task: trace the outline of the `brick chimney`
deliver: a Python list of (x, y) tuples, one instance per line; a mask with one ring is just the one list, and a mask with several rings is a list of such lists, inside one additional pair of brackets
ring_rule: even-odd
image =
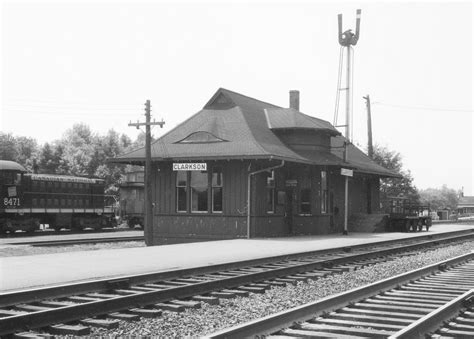
[(299, 103), (300, 99), (299, 98), (299, 94), (300, 94), (298, 90), (290, 90), (289, 93), (289, 104), (290, 108), (294, 109), (298, 111), (299, 111)]

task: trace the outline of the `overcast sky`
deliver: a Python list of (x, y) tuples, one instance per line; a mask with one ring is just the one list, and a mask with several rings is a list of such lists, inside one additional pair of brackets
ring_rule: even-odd
[(417, 188), (438, 187), (445, 184), (454, 189), (464, 188), (465, 195), (474, 195), (473, 144), (473, 5), (469, 2), (359, 2), (286, 1), (154, 2), (122, 1), (45, 2), (2, 1), (1, 11), (1, 131), (35, 138), (40, 144), (60, 138), (65, 130), (80, 122), (102, 135), (112, 128), (135, 139), (139, 131), (127, 125), (129, 121), (143, 121), (144, 101), (151, 99), (153, 118), (166, 122), (164, 129), (154, 128), (154, 136), (158, 137), (201, 109), (220, 86), (270, 103), (288, 107), (288, 90), (298, 89), (301, 93), (300, 111), (333, 122), (340, 46), (337, 39), (337, 14), (343, 13), (343, 29), (355, 28), (355, 14), (357, 7), (362, 9), (360, 42), (355, 46), (354, 77), (354, 142), (365, 149), (367, 141), (365, 95), (369, 94), (372, 102), (373, 141), (403, 154), (404, 168), (411, 171)]

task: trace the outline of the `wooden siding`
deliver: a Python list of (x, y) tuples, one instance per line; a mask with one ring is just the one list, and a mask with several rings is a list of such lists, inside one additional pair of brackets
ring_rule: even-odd
[[(297, 235), (324, 234), (342, 232), (344, 220), (344, 178), (340, 173), (340, 169), (321, 166), (307, 166), (299, 164), (287, 163), (284, 167), (275, 170), (275, 213), (267, 213), (267, 171), (252, 176), (251, 207), (251, 237), (267, 237)], [(176, 178), (177, 172), (172, 170), (172, 162), (162, 162), (154, 165), (153, 178), (155, 183), (153, 190), (155, 206), (154, 211), (154, 222), (152, 230), (145, 230), (145, 236), (154, 244), (224, 239), (243, 238), (247, 237), (247, 183), (249, 167), (249, 161), (207, 161), (209, 173), (214, 165), (223, 168), (223, 213), (176, 213)], [(371, 211), (378, 211), (379, 199), (378, 195), (379, 179), (375, 176), (357, 174), (349, 180), (349, 214), (363, 212), (367, 212), (368, 206), (367, 200), (368, 190), (372, 191)], [(327, 171), (328, 189), (328, 213), (321, 213), (321, 170)], [(300, 192), (302, 188), (311, 188), (310, 213), (302, 215), (300, 209)], [(250, 172), (270, 166), (268, 162), (253, 161)], [(287, 205), (289, 201), (291, 194), (292, 208)], [(278, 199), (278, 191), (284, 199)], [(290, 209), (292, 211), (291, 216), (286, 215)], [(272, 165), (279, 164), (272, 161)], [(211, 205), (209, 200), (209, 210)]]

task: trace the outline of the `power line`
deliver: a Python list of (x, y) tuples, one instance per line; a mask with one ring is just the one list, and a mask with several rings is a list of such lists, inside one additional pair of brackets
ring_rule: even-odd
[(427, 107), (415, 106), (401, 105), (391, 104), (380, 102), (372, 102), (372, 105), (377, 105), (393, 107), (399, 108), (412, 109), (424, 110), (437, 111), (443, 111), (462, 112), (474, 112), (474, 110), (462, 109), (439, 108)]

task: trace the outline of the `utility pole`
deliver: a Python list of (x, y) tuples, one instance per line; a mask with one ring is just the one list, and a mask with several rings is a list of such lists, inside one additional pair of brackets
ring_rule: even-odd
[(144, 224), (145, 241), (147, 246), (152, 245), (153, 237), (153, 211), (152, 190), (151, 171), (152, 173), (151, 152), (151, 125), (158, 125), (162, 128), (165, 123), (163, 120), (160, 122), (150, 121), (151, 105), (148, 99), (145, 104), (145, 111), (146, 123), (141, 123), (137, 121), (136, 123), (129, 123), (128, 126), (135, 126), (138, 130), (141, 126), (145, 125), (146, 129), (145, 138), (145, 204), (145, 226)]
[(373, 159), (373, 152), (372, 133), (371, 113), (371, 107), (370, 98), (368, 94), (366, 97), (362, 97), (366, 100), (367, 114), (367, 118), (368, 138), (368, 154), (369, 158)]

